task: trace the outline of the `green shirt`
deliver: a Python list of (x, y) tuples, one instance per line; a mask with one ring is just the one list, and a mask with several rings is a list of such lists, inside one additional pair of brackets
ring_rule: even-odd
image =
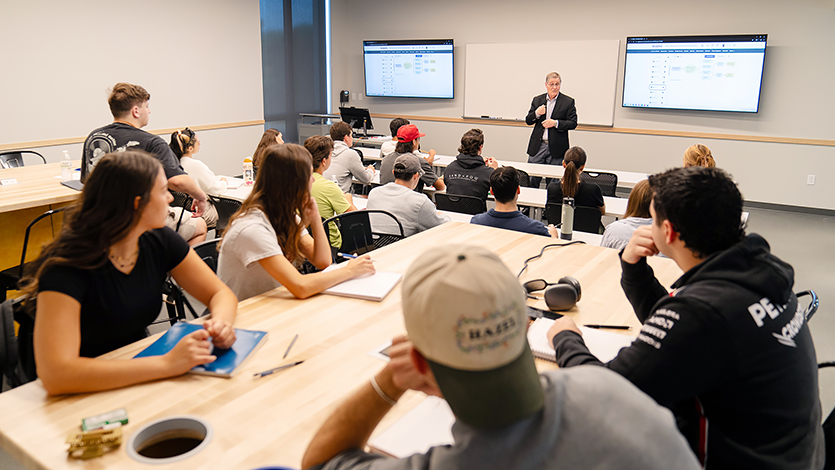
[[(321, 174), (314, 172), (314, 181), (312, 187), (312, 195), (317, 203), (320, 215), (323, 219), (327, 219), (336, 215), (344, 213), (351, 207), (340, 188), (334, 182), (324, 178)], [(342, 244), (341, 234), (335, 224), (329, 224), (329, 240), (331, 245), (336, 248), (340, 248)]]

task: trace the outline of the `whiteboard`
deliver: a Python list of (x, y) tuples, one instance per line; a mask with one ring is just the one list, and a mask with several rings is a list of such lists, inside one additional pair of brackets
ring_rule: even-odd
[(579, 124), (612, 126), (615, 106), (620, 40), (615, 40), (595, 41), (568, 41), (512, 44), (467, 44), (464, 101), (464, 117), (477, 118), (484, 116), (495, 118), (524, 121), (533, 97), (545, 92), (545, 75), (550, 72), (558, 72), (562, 79), (561, 93), (575, 98)]

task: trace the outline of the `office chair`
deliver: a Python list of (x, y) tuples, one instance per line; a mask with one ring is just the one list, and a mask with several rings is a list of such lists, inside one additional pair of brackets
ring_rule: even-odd
[(582, 183), (592, 183), (599, 186), (604, 197), (605, 196), (616, 197), (617, 179), (617, 175), (613, 173), (603, 172), (593, 172), (583, 171), (580, 176)]
[(216, 209), (218, 214), (218, 220), (215, 228), (217, 236), (220, 237), (227, 226), (230, 219), (242, 206), (242, 202), (238, 200), (234, 199), (216, 196), (209, 196)]
[[(329, 234), (329, 227), (332, 222), (339, 230), (342, 237), (342, 246), (339, 251), (346, 253), (363, 254), (373, 250), (396, 242), (405, 238), (402, 225), (393, 214), (380, 210), (362, 210), (342, 213), (323, 221), (325, 232)], [(384, 228), (389, 229), (375, 231), (372, 225), (370, 215), (374, 215), (378, 222), (374, 225), (379, 229)]]
[(25, 230), (20, 264), (0, 271), (0, 287), (2, 287), (2, 297), (0, 301), (6, 300), (6, 293), (10, 290), (16, 290), (18, 286), (18, 282), (22, 279), (26, 265), (25, 260), (29, 243), (30, 233), (34, 225), (43, 219), (65, 210), (65, 207), (60, 208), (47, 211), (34, 219), (28, 224)]
[(171, 207), (175, 207), (182, 208), (182, 211), (180, 211), (178, 220), (174, 230), (177, 231), (179, 230), (183, 217), (185, 211), (190, 211), (192, 207), (193, 203), (193, 199), (189, 195), (170, 189), (169, 191), (175, 199), (171, 202)]
[[(574, 208), (574, 217), (573, 230), (598, 234), (602, 234), (605, 228), (602, 224), (602, 215), (599, 208), (579, 206)], [(545, 210), (545, 217), (548, 223), (557, 226), (562, 222), (561, 215), (562, 204), (551, 203), (547, 203)]]
[(461, 195), (452, 195), (444, 193), (435, 193), (435, 199), (436, 205), (439, 210), (443, 210), (474, 215), (483, 213), (487, 211), (486, 201), (477, 197)]
[(33, 154), (39, 156), (43, 163), (46, 164), (46, 159), (40, 153), (27, 150), (16, 150), (12, 151), (0, 152), (0, 169), (3, 169), (26, 166), (24, 164), (23, 154)]
[(221, 241), (221, 238), (217, 238), (212, 240), (208, 240), (191, 247), (199, 257), (216, 273), (218, 264), (219, 254), (219, 245)]
[(530, 183), (530, 177), (528, 173), (524, 171), (517, 168), (516, 171), (517, 171), (519, 183), (520, 187), (528, 187)]
[[(22, 298), (4, 300), (0, 306), (0, 381), (5, 383), (7, 387), (11, 389), (32, 381), (37, 378), (34, 357), (33, 339), (34, 319), (23, 311)], [(14, 321), (20, 325), (17, 334), (15, 334)], [(0, 382), (0, 390), (3, 391), (3, 386)]]

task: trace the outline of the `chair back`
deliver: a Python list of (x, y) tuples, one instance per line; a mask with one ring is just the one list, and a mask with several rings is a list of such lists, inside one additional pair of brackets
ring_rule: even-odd
[[(335, 224), (341, 233), (342, 239), (342, 246), (339, 251), (346, 253), (363, 254), (378, 248), (388, 245), (405, 238), (403, 227), (394, 215), (386, 211), (378, 210), (361, 210), (342, 213), (322, 222), (327, 234), (330, 224)], [(376, 221), (372, 225), (372, 216)]]
[(435, 193), (435, 201), (438, 209), (455, 212), (474, 215), (483, 213), (487, 211), (486, 201), (477, 197), (461, 195), (452, 195), (444, 193)]
[[(824, 470), (831, 470), (835, 469), (835, 410), (832, 410), (826, 418), (823, 424), (825, 457)], [(835, 362), (830, 361), (818, 364), (819, 369), (830, 368), (835, 367)]]
[(372, 230), (372, 234), (375, 248), (380, 248), (394, 243), (405, 238), (405, 233), (402, 225), (398, 219), (392, 214), (383, 210), (366, 210), (369, 214)]
[(242, 206), (242, 202), (238, 200), (229, 198), (212, 196), (211, 198), (216, 210), (218, 214), (218, 218), (216, 228), (216, 233), (219, 237), (227, 226), (230, 219)]
[[(37, 378), (34, 357), (33, 338), (34, 320), (23, 311), (22, 298), (6, 300), (0, 304), (0, 381), (5, 380), (10, 389), (32, 381)], [(20, 326), (16, 336), (13, 322), (17, 322)]]
[(4, 269), (0, 274), (0, 283), (3, 287), (0, 301), (6, 300), (6, 290), (15, 290), (19, 281), (23, 278), (24, 273), (31, 230), (38, 222), (57, 213), (64, 211), (66, 207), (59, 208), (47, 211), (34, 219), (28, 224), (25, 230), (22, 251), (19, 265)]
[(218, 248), (222, 238), (217, 238), (212, 240), (208, 240), (191, 247), (199, 257), (216, 273), (218, 264), (219, 253)]
[[(602, 234), (604, 229), (602, 222), (602, 215), (599, 208), (579, 206), (574, 208), (574, 215), (573, 230), (598, 234)], [(545, 217), (548, 223), (557, 226), (562, 222), (561, 215), (562, 204), (552, 203), (546, 203)]]
[(581, 181), (584, 183), (592, 183), (599, 186), (604, 197), (605, 196), (616, 197), (617, 179), (617, 175), (613, 173), (603, 172), (591, 172), (585, 171), (581, 173)]
[(185, 211), (190, 211), (193, 204), (193, 199), (189, 195), (173, 190), (169, 189), (169, 191), (172, 195), (174, 199), (171, 204), (171, 207), (178, 207), (183, 209), (180, 211), (176, 226), (174, 230), (177, 231), (179, 230)]
[(38, 156), (45, 165), (47, 160), (40, 153), (27, 150), (16, 150), (14, 151), (0, 152), (0, 169), (3, 169), (17, 167), (24, 167), (24, 163), (23, 154), (33, 154)]
[(518, 178), (520, 187), (528, 187), (530, 183), (530, 177), (528, 173), (524, 171), (517, 168), (516, 171), (517, 169)]

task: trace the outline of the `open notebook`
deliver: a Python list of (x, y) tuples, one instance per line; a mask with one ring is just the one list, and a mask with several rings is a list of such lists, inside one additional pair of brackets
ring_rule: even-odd
[[(266, 340), (267, 332), (263, 331), (241, 329), (235, 328), (236, 340), (232, 347), (228, 349), (213, 348), (211, 353), (217, 357), (214, 362), (192, 368), (190, 372), (196, 374), (217, 376), (226, 378), (231, 377), (241, 364), (253, 354)], [(179, 322), (173, 325), (167, 332), (145, 349), (135, 356), (135, 358), (165, 355), (183, 338), (195, 331), (202, 329), (204, 325)]]
[(434, 446), (446, 445), (454, 443), (451, 428), (455, 420), (453, 413), (445, 400), (434, 396), (429, 396), (418, 405), (384, 431), (369, 440), (368, 444), (370, 448), (376, 452), (398, 458), (404, 458), (417, 453), (424, 453)]
[[(345, 281), (323, 291), (326, 294), (355, 298), (374, 301), (382, 301), (400, 281), (402, 274), (382, 271), (377, 271), (375, 274)], [(340, 269), (348, 263), (342, 263), (340, 264), (333, 264), (324, 271), (336, 269)]]
[[(604, 363), (614, 359), (622, 348), (630, 346), (635, 338), (631, 336), (614, 333), (580, 326), (579, 328), (582, 332), (584, 341), (591, 353)], [(547, 332), (555, 320), (545, 318), (539, 318), (529, 327), (527, 335), (532, 352), (536, 357), (555, 362), (555, 352), (553, 346), (547, 339)]]

